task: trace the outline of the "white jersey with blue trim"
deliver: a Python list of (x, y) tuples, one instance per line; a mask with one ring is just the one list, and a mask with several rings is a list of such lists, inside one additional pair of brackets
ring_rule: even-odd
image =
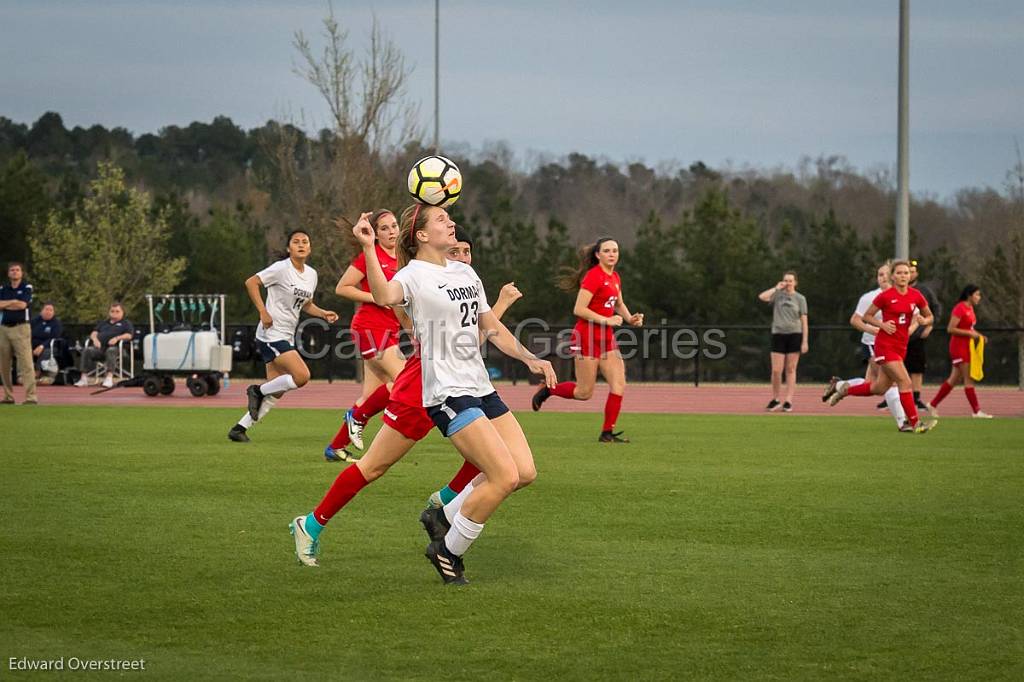
[[(877, 288), (862, 295), (855, 309), (856, 314), (863, 316), (871, 305), (874, 299), (883, 289)], [(873, 346), (875, 342), (875, 335), (863, 331), (861, 339), (863, 345)], [(876, 312), (875, 317), (878, 322), (882, 322), (882, 317), (880, 312)]]
[(262, 320), (257, 327), (256, 338), (265, 342), (286, 341), (293, 343), (302, 307), (313, 298), (318, 282), (317, 272), (307, 264), (301, 273), (293, 265), (289, 257), (272, 264), (257, 274), (267, 291), (265, 306), (273, 321), (269, 329), (263, 327)]
[(398, 271), (393, 280), (402, 284), (405, 298), (404, 306), (413, 324), (413, 331), (419, 343), (422, 366), (423, 406), (428, 407), (440, 404), (448, 397), (463, 396), (481, 397), (494, 392), (480, 350), (478, 316), (490, 310), (482, 282), (471, 267), (461, 262), (447, 261), (445, 267), (420, 260), (414, 260)]

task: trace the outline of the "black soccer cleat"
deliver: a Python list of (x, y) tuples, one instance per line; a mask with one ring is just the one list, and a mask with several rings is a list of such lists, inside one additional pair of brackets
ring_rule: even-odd
[(420, 516), (420, 521), (432, 542), (442, 542), (450, 528), (450, 524), (447, 519), (442, 508), (428, 508), (423, 511)]
[(425, 551), (426, 558), (434, 565), (445, 585), (465, 585), (469, 582), (464, 575), (464, 566), (462, 558), (451, 554), (442, 541), (438, 542), (430, 542)]
[(781, 402), (775, 399), (771, 399), (765, 407), (766, 411), (776, 411), (780, 408)]
[(258, 421), (259, 410), (263, 402), (264, 398), (259, 385), (254, 384), (247, 387), (246, 392), (248, 404), (248, 412), (250, 417), (254, 422)]
[(236, 423), (230, 430), (228, 434), (228, 439), (235, 442), (244, 443), (250, 442), (250, 438), (247, 436), (246, 429)]
[(606, 443), (628, 443), (631, 441), (627, 438), (622, 436), (623, 432), (603, 431), (599, 437), (599, 442)]
[(785, 412), (792, 412), (793, 407), (791, 403), (787, 401), (782, 404), (782, 411)]
[(876, 409), (880, 410), (887, 409), (888, 406), (886, 401), (884, 400), (883, 400), (876, 405)]
[(533, 411), (540, 411), (543, 404), (551, 395), (550, 389), (545, 384), (536, 392), (532, 398), (531, 404)]

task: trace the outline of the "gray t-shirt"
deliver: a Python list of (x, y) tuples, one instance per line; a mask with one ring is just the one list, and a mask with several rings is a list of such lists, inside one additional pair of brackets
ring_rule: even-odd
[(773, 315), (771, 331), (774, 334), (789, 334), (802, 332), (801, 315), (808, 315), (806, 299), (802, 294), (795, 292), (791, 294), (783, 290), (776, 290), (772, 295), (771, 301), (773, 308)]

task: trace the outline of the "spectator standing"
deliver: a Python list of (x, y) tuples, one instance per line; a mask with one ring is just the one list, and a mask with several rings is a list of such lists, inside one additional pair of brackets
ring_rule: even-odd
[(13, 404), (12, 357), (16, 358), (20, 382), (26, 387), (25, 404), (37, 404), (37, 398), (32, 356), (30, 317), (30, 309), (33, 290), (32, 285), (25, 281), (23, 264), (19, 262), (10, 262), (8, 268), (8, 284), (0, 287), (0, 371), (4, 393), (1, 404)]
[[(808, 352), (808, 310), (805, 296), (796, 291), (798, 281), (795, 271), (786, 271), (781, 282), (759, 294), (758, 299), (773, 306), (773, 314), (771, 332), (771, 374), (772, 398), (765, 408), (769, 411), (776, 411), (780, 409), (786, 412), (792, 411), (792, 399), (795, 388), (797, 367), (800, 355)], [(783, 372), (787, 383), (785, 396), (781, 395)]]
[(80, 369), (83, 375), (75, 386), (83, 387), (88, 385), (87, 375), (95, 370), (98, 360), (105, 359), (106, 364), (106, 375), (102, 383), (103, 387), (113, 387), (113, 371), (119, 367), (121, 361), (119, 343), (123, 341), (130, 341), (134, 334), (134, 328), (131, 322), (126, 319), (123, 305), (119, 302), (112, 302), (108, 312), (108, 319), (98, 323), (89, 336), (93, 345), (85, 348), (82, 353)]
[[(63, 333), (62, 324), (55, 314), (55, 306), (50, 302), (45, 302), (39, 315), (34, 318), (31, 323), (31, 338), (32, 354), (37, 364), (37, 370), (42, 374), (44, 370), (44, 363), (51, 365), (48, 361), (53, 360), (52, 366), (56, 366), (56, 360), (53, 342), (61, 338)], [(46, 376), (40, 376), (40, 383), (52, 383), (56, 370), (45, 372)]]

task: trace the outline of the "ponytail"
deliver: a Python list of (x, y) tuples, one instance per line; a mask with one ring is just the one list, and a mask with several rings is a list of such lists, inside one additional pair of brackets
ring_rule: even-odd
[(973, 294), (980, 290), (980, 287), (974, 284), (967, 284), (959, 295), (958, 302), (964, 302), (968, 300)]
[(415, 235), (418, 230), (425, 229), (427, 219), (427, 215), (423, 204), (417, 203), (403, 210), (400, 220), (400, 231), (397, 246), (397, 253), (398, 267), (402, 268), (417, 255), (419, 244)]
[(588, 271), (599, 263), (598, 254), (603, 244), (608, 241), (616, 241), (611, 237), (601, 237), (594, 243), (584, 245), (579, 251), (580, 262), (575, 268), (563, 266), (560, 274), (556, 279), (556, 285), (562, 290), (571, 292), (578, 289), (584, 277)]

